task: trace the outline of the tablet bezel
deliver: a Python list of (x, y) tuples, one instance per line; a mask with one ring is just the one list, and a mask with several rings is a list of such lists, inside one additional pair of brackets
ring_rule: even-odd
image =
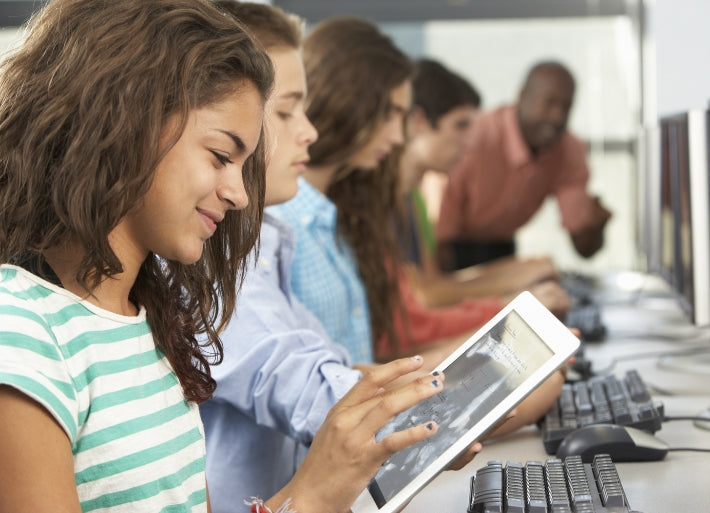
[(538, 337), (550, 348), (552, 356), (484, 416), (452, 445), (442, 453), (418, 475), (379, 509), (368, 489), (361, 494), (351, 508), (352, 513), (395, 513), (401, 510), (411, 499), (417, 493), (432, 480), (475, 441), (480, 439), (496, 425), (542, 382), (569, 360), (581, 343), (562, 322), (558, 319), (529, 292), (523, 292), (506, 306), (438, 366), (436, 370), (445, 372), (446, 368), (489, 332), (503, 319), (514, 310)]

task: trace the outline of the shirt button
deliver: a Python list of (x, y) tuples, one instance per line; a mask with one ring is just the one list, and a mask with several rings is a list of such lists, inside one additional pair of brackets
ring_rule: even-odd
[(361, 316), (362, 314), (362, 309), (360, 308), (356, 308), (352, 310), (352, 315), (357, 316)]

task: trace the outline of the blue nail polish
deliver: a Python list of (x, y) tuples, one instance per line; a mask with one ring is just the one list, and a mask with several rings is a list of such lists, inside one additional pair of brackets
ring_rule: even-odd
[(431, 383), (435, 388), (439, 386), (439, 381), (437, 380), (433, 380)]
[(433, 374), (431, 375), (435, 376), (439, 376), (440, 373), (437, 371), (435, 371), (431, 373)]
[(433, 423), (429, 422), (431, 423), (426, 424), (426, 428), (428, 431), (432, 431), (434, 428), (434, 427)]

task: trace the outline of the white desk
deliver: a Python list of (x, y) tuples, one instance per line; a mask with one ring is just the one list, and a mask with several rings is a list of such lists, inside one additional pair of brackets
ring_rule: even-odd
[[(653, 397), (664, 403), (666, 416), (691, 416), (710, 406), (710, 374), (686, 373), (659, 368), (656, 357), (627, 360), (622, 358), (682, 350), (690, 345), (688, 326), (684, 326), (672, 305), (663, 308), (653, 299), (642, 299), (631, 305), (623, 301), (605, 306), (602, 315), (609, 328), (607, 340), (601, 343), (586, 345), (585, 354), (593, 362), (593, 370), (602, 370), (613, 364), (612, 374), (620, 376), (629, 368), (637, 369), (649, 388), (664, 391), (663, 395), (655, 393)], [(638, 463), (616, 463), (630, 506), (641, 513), (695, 513), (710, 511), (710, 453), (690, 452), (670, 452), (663, 461)], [(539, 430), (533, 425), (485, 445), (483, 450), (464, 470), (444, 472), (413, 499), (404, 511), (408, 513), (466, 513), (469, 496), (469, 484), (471, 475), (490, 460), (525, 462), (531, 460), (543, 461), (549, 457), (545, 452)], [(699, 429), (689, 421), (669, 421), (655, 435), (673, 447), (710, 447), (710, 431)], [(678, 341), (667, 335), (675, 328), (680, 329), (681, 337)], [(655, 329), (663, 338), (656, 341), (649, 336)], [(705, 332), (706, 342), (710, 345), (709, 335)]]
[[(630, 506), (641, 513), (697, 513), (710, 511), (710, 454), (694, 452), (670, 452), (663, 461), (638, 463), (616, 463)], [(444, 472), (416, 496), (404, 511), (408, 513), (465, 513), (468, 505), (470, 476), (480, 467), (492, 460), (525, 462), (531, 460), (543, 461), (549, 457), (544, 450), (538, 429), (531, 426), (492, 443), (487, 443), (482, 452), (463, 470)], [(699, 430), (689, 421), (666, 422), (656, 435), (673, 447), (685, 446), (710, 447), (710, 431)], [(702, 406), (710, 403), (710, 394), (700, 400), (698, 396), (664, 398), (664, 404), (668, 415), (682, 415), (695, 412)]]

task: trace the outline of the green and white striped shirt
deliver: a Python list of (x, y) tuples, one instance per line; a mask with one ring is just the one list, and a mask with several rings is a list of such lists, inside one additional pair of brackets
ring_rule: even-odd
[(206, 512), (204, 435), (197, 406), (185, 400), (179, 381), (163, 354), (156, 348), (143, 308), (136, 317), (121, 316), (101, 309), (19, 267), (4, 264), (0, 268), (0, 383), (14, 387), (43, 405), (62, 427), (71, 441), (78, 494), (84, 512)]

